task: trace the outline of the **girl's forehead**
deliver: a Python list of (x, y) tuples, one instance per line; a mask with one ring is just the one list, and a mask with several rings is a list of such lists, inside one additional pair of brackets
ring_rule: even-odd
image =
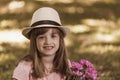
[(47, 33), (50, 29), (52, 34), (54, 33), (55, 34), (60, 34), (62, 32), (57, 28), (50, 28), (44, 27), (46, 28), (35, 28), (32, 32), (32, 34), (36, 36), (41, 35)]
[(56, 28), (52, 28), (48, 29), (51, 30), (52, 32), (56, 32), (60, 31)]
[(59, 34), (59, 30), (57, 29), (51, 29), (53, 28), (49, 29), (46, 33), (43, 34)]

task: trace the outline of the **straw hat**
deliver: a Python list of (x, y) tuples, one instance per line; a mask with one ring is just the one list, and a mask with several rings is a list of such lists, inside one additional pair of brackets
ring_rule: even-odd
[(66, 28), (62, 26), (58, 12), (52, 8), (48, 7), (44, 7), (40, 8), (33, 13), (35, 14), (33, 14), (31, 22), (30, 27), (26, 28), (22, 31), (22, 33), (25, 37), (29, 39), (29, 35), (31, 30), (35, 28), (51, 27), (54, 27), (59, 29), (64, 35), (65, 37), (70, 31), (70, 29), (68, 28)]

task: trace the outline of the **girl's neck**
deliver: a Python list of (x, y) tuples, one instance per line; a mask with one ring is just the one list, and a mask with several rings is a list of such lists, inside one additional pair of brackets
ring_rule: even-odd
[(50, 68), (51, 67), (52, 69), (53, 65), (54, 56), (44, 56), (43, 58), (42, 56), (42, 61), (44, 65), (46, 68)]
[(53, 63), (54, 57), (52, 56), (44, 56), (46, 57), (42, 57), (42, 61), (44, 65), (46, 74), (52, 73), (51, 72), (53, 69)]

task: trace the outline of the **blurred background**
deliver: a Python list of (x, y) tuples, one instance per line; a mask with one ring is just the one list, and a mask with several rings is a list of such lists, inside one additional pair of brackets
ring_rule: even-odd
[(59, 12), (62, 22), (62, 24), (66, 27), (70, 27), (71, 31), (70, 35), (66, 38), (65, 37), (66, 44), (68, 51), (69, 58), (74, 61), (78, 61), (81, 59), (86, 59), (92, 62), (98, 71), (99, 73), (99, 80), (119, 80), (120, 78), (120, 0), (0, 0), (0, 80), (10, 80), (13, 71), (20, 59), (27, 54), (29, 46), (29, 41), (25, 37), (21, 35), (21, 30), (24, 28), (29, 26), (33, 12), (37, 9), (41, 7), (45, 7), (45, 6), (54, 8)]

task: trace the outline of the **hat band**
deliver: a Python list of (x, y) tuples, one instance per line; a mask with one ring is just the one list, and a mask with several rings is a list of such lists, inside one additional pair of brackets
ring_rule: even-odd
[(47, 24), (58, 26), (62, 26), (58, 23), (53, 21), (47, 20), (43, 20), (41, 21), (35, 22), (35, 23), (30, 26), (32, 27), (40, 25)]

